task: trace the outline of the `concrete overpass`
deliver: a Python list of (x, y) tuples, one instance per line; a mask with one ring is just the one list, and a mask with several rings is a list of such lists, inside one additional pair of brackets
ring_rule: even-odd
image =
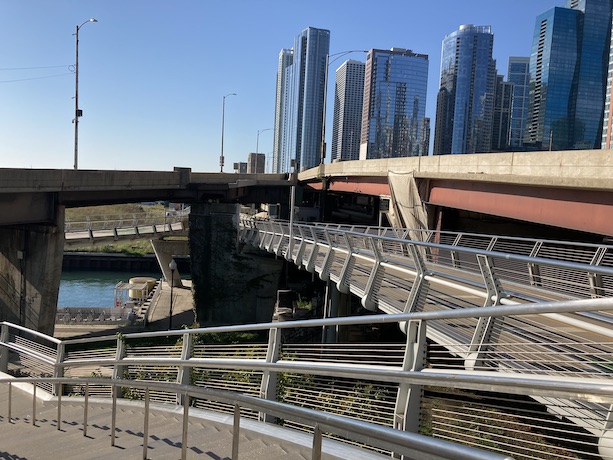
[[(589, 151), (510, 153), (459, 155), (345, 162), (321, 166), (298, 174), (297, 179), (302, 187), (323, 194), (319, 201), (325, 209), (327, 193), (344, 193), (390, 197), (391, 207), (385, 212), (392, 224), (410, 228), (441, 228), (450, 209), (458, 209), (596, 234), (613, 236), (613, 151)], [(173, 172), (0, 169), (0, 317), (46, 333), (52, 333), (64, 244), (64, 208), (70, 207), (117, 203), (164, 200), (197, 204), (201, 208), (194, 214), (204, 221), (189, 225), (199, 233), (198, 243), (211, 253), (232, 252), (235, 239), (221, 235), (232, 230), (236, 203), (288, 203), (289, 186), (296, 183), (285, 175), (248, 175), (192, 172), (190, 168), (175, 168)], [(196, 255), (192, 249), (195, 263), (208, 267), (201, 277), (211, 276), (212, 271), (230, 269), (232, 264), (219, 268), (214, 257)], [(208, 299), (215, 293), (206, 291), (202, 294)]]
[[(361, 194), (375, 196), (395, 196), (396, 214), (402, 214), (400, 208), (411, 209), (425, 207), (430, 228), (440, 228), (441, 209), (457, 209), (602, 235), (613, 236), (613, 150), (586, 150), (584, 151), (527, 152), (463, 155), (450, 155), (343, 162), (325, 165), (298, 174), (299, 181), (314, 189), (330, 192)], [(411, 191), (415, 192), (410, 198), (404, 195)], [(405, 218), (404, 226), (413, 227)]]
[[(175, 168), (173, 172), (142, 171), (37, 170), (33, 169), (0, 169), (0, 317), (52, 335), (59, 287), (65, 239), (64, 232), (64, 208), (106, 204), (164, 200), (188, 203), (227, 203), (278, 202), (282, 197), (287, 200), (289, 184), (286, 175), (255, 175), (192, 173), (189, 168)], [(215, 220), (228, 218), (226, 213), (201, 212), (202, 219)], [(199, 243), (214, 246), (213, 240)], [(223, 226), (208, 222), (209, 227)]]

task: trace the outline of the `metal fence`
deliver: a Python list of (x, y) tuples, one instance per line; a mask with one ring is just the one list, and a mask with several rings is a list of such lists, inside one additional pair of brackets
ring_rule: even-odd
[[(530, 318), (613, 310), (613, 298), (599, 298), (407, 313), (379, 315), (142, 333), (61, 341), (3, 322), (0, 337), (0, 369), (20, 376), (69, 377), (61, 389), (66, 394), (83, 394), (85, 390), (100, 397), (113, 397), (112, 380), (131, 389), (122, 395), (131, 399), (145, 399), (144, 386), (152, 382), (148, 397), (153, 401), (185, 403), (185, 396), (171, 383), (189, 389), (191, 406), (230, 412), (242, 397), (262, 404), (248, 404), (240, 415), (268, 422), (280, 421), (294, 428), (313, 430), (312, 419), (284, 417), (266, 407), (269, 401), (312, 411), (318, 417), (336, 416), (363, 422), (374, 434), (382, 426), (401, 435), (408, 432), (519, 458), (611, 458), (610, 408), (613, 403), (613, 382), (608, 371), (609, 355), (600, 348), (613, 346), (610, 339), (601, 337), (599, 344), (583, 339), (584, 351), (580, 356), (573, 351), (553, 353), (566, 345), (551, 342), (516, 344), (491, 340), (485, 343), (481, 365), (471, 363), (465, 349), (453, 353), (448, 347), (426, 339), (429, 330), (461, 321), (500, 320), (505, 324), (526, 321)], [(397, 325), (407, 332), (405, 343), (370, 343), (300, 344), (283, 342), (284, 330), (331, 327), (348, 329), (366, 324)], [(233, 392), (222, 399), (203, 397), (202, 392), (223, 390)], [(390, 450), (377, 443), (358, 438), (365, 448)], [(86, 389), (79, 379), (97, 377)], [(45, 390), (59, 392), (58, 387), (47, 380)], [(350, 438), (343, 431), (331, 430), (333, 435)], [(250, 334), (247, 342), (237, 342), (244, 334)], [(505, 346), (491, 351), (490, 346)]]

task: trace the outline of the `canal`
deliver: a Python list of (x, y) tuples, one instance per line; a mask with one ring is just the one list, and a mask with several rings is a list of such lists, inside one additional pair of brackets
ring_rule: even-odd
[(61, 278), (58, 300), (58, 308), (68, 307), (73, 308), (112, 308), (114, 303), (114, 291), (115, 285), (119, 282), (128, 282), (130, 278), (141, 276), (153, 277), (157, 279), (161, 277), (161, 273), (157, 272), (142, 272), (132, 273), (124, 271), (107, 271), (79, 270), (63, 270)]

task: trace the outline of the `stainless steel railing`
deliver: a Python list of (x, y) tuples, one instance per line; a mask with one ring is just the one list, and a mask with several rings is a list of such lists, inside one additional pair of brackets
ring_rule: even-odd
[[(397, 454), (413, 458), (453, 459), (464, 460), (502, 460), (510, 457), (455, 444), (447, 441), (427, 437), (422, 435), (400, 431), (344, 417), (327, 414), (321, 412), (226, 391), (214, 390), (173, 383), (139, 382), (132, 380), (89, 378), (80, 378), (77, 383), (85, 386), (83, 401), (83, 437), (87, 436), (89, 391), (90, 385), (108, 384), (111, 389), (111, 418), (110, 445), (114, 447), (116, 439), (117, 397), (119, 388), (141, 389), (144, 393), (143, 409), (145, 414), (143, 425), (143, 458), (148, 458), (150, 395), (152, 389), (181, 394), (183, 398), (181, 460), (187, 457), (190, 398), (202, 398), (232, 404), (234, 411), (232, 446), (232, 459), (238, 459), (241, 412), (243, 408), (269, 413), (279, 418), (299, 420), (313, 426), (312, 459), (320, 459), (322, 452), (322, 432), (341, 433), (347, 439), (386, 449), (390, 449)], [(62, 418), (62, 387), (66, 384), (74, 384), (74, 379), (58, 378), (21, 378), (16, 381), (33, 383), (32, 412), (31, 426), (36, 426), (37, 401), (35, 388), (42, 383), (59, 386), (60, 390), (57, 400), (57, 429), (60, 429)], [(17, 382), (13, 379), (0, 378), (0, 384), (9, 384), (9, 396), (7, 418), (10, 424), (12, 417), (12, 385)]]
[[(524, 447), (515, 441), (528, 426), (535, 431), (539, 426), (534, 414), (543, 413), (537, 407), (546, 407), (560, 419), (547, 419), (548, 432), (529, 446), (534, 451), (549, 449), (551, 443), (581, 437), (584, 454), (606, 448), (610, 436), (608, 420), (613, 398), (613, 380), (607, 368), (613, 340), (601, 337), (598, 343), (587, 337), (572, 344), (549, 342), (514, 344), (490, 340), (483, 343), (480, 364), (466, 365), (472, 333), (461, 351), (453, 353), (425, 340), (428, 330), (470, 319), (475, 326), (480, 318), (500, 319), (506, 324), (546, 315), (613, 310), (613, 298), (600, 298), (407, 313), (194, 329), (57, 341), (35, 334), (24, 343), (21, 336), (28, 331), (4, 322), (0, 344), (0, 355), (9, 369), (18, 370), (20, 375), (51, 375), (75, 378), (65, 384), (66, 392), (79, 393), (80, 378), (94, 375), (125, 381), (153, 382), (150, 392), (150, 400), (183, 403), (181, 392), (163, 382), (202, 388), (227, 390), (263, 400), (281, 402), (330, 414), (341, 415), (405, 431), (428, 433), (435, 437), (477, 447), (487, 445), (490, 450), (512, 456)], [(287, 344), (283, 342), (284, 332), (296, 328), (347, 328), (364, 325), (400, 324), (407, 333), (407, 342), (392, 344)], [(207, 343), (200, 340), (208, 334), (265, 333), (265, 338), (240, 345)], [(233, 411), (232, 402), (192, 397), (192, 405), (227, 411)], [(112, 386), (101, 378), (95, 388), (95, 395), (112, 397)], [(264, 410), (246, 407), (242, 416), (265, 419), (270, 415)], [(496, 427), (496, 442), (483, 443), (495, 435), (486, 430)], [(151, 345), (167, 337), (176, 338), (165, 344)], [(520, 415), (517, 405), (528, 406)], [(467, 422), (472, 434), (466, 436)], [(458, 401), (458, 393), (467, 401)]]

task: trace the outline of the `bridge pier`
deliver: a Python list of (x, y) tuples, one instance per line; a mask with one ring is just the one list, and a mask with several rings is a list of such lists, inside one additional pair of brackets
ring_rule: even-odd
[(189, 239), (190, 243), (192, 285), (198, 320), (202, 326), (223, 325), (271, 321), (278, 287), (281, 278), (283, 263), (280, 259), (258, 255), (258, 251), (239, 244), (238, 236), (239, 208), (237, 204), (211, 203), (195, 203), (191, 206)]
[[(327, 281), (326, 288), (324, 310), (324, 318), (334, 318), (338, 317), (349, 316), (351, 312), (351, 294), (344, 293), (340, 291), (335, 283), (331, 281)], [(330, 343), (344, 342), (348, 341), (348, 328), (339, 326), (325, 326), (323, 333), (323, 343)]]
[(64, 206), (56, 206), (54, 222), (19, 225), (0, 227), (0, 319), (19, 324), (46, 334), (53, 335), (61, 275), (64, 246)]

